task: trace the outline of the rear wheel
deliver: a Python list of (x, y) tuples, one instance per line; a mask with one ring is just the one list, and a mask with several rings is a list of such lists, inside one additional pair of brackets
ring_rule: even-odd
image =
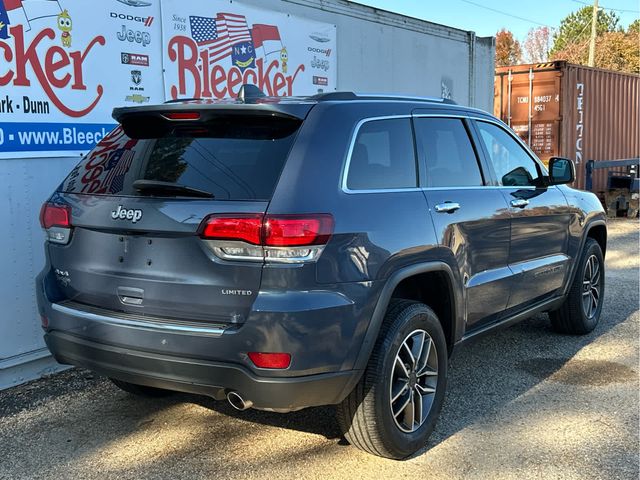
[(604, 261), (600, 245), (593, 238), (587, 238), (574, 280), (568, 295), (560, 308), (549, 313), (552, 325), (557, 332), (572, 334), (585, 334), (590, 332), (597, 326), (602, 308), (604, 295), (605, 279)]
[(339, 425), (346, 439), (353, 445), (372, 454), (393, 459), (402, 459), (412, 454), (424, 446), (435, 425), (445, 395), (448, 356), (445, 338), (438, 318), (430, 308), (419, 302), (393, 299), (385, 318), (380, 334), (362, 378), (351, 394), (338, 406), (337, 417)]
[(113, 378), (109, 378), (117, 387), (126, 392), (132, 394), (140, 396), (151, 397), (163, 397), (168, 396), (175, 393), (169, 390), (162, 389), (141, 385), (134, 384)]

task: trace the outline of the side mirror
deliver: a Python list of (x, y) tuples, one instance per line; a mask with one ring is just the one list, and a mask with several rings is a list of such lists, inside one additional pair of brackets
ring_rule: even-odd
[(575, 179), (575, 166), (572, 160), (566, 158), (556, 157), (552, 157), (549, 161), (549, 185), (558, 185), (572, 183)]

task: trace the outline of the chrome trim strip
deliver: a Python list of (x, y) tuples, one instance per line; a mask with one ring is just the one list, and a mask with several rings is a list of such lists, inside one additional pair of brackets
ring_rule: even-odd
[(413, 116), (406, 114), (408, 115), (399, 115), (372, 117), (361, 119), (356, 125), (352, 134), (347, 155), (346, 160), (343, 166), (341, 177), (341, 188), (343, 192), (348, 194), (373, 193), (388, 193), (397, 192), (420, 191), (420, 187), (413, 187), (389, 189), (371, 189), (357, 190), (349, 189), (347, 185), (347, 179), (353, 152), (359, 131), (364, 124), (375, 121), (397, 119), (409, 119)]
[(203, 326), (191, 326), (172, 324), (160, 324), (150, 321), (148, 322), (136, 320), (127, 320), (83, 311), (70, 308), (53, 302), (52, 309), (63, 314), (81, 318), (88, 321), (117, 326), (142, 329), (165, 333), (171, 333), (191, 335), (197, 334), (218, 337), (222, 336), (225, 330), (224, 328)]
[[(357, 136), (362, 126), (366, 123), (373, 121), (393, 119), (414, 118), (455, 118), (463, 120), (466, 119), (493, 124), (501, 128), (516, 141), (519, 145), (523, 147), (535, 163), (540, 167), (543, 174), (548, 174), (546, 168), (531, 149), (503, 122), (497, 119), (482, 115), (474, 114), (474, 110), (481, 114), (490, 115), (478, 109), (470, 109), (464, 113), (454, 114), (435, 113), (431, 114), (422, 113), (371, 117), (361, 119), (356, 125), (352, 134), (345, 162), (344, 163), (341, 175), (341, 189), (344, 193), (353, 194), (390, 193), (424, 191), (460, 189), (485, 189), (489, 188), (498, 189), (529, 189), (534, 190), (538, 187), (532, 186), (523, 186), (519, 187), (509, 186), (497, 186), (489, 185), (450, 187), (415, 187), (384, 189), (367, 189), (357, 190), (349, 189), (347, 185), (347, 180), (352, 154), (354, 149)], [(453, 105), (447, 105), (447, 107), (456, 107)]]

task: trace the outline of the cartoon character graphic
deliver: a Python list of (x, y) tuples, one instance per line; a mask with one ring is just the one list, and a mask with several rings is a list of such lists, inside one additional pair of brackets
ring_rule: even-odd
[(285, 75), (287, 73), (288, 53), (286, 47), (283, 47), (280, 53), (280, 57), (282, 65), (282, 71)]
[(66, 8), (63, 12), (58, 15), (58, 22), (57, 22), (59, 30), (63, 33), (61, 34), (62, 44), (65, 47), (70, 48), (72, 40), (71, 34), (72, 28), (72, 20)]

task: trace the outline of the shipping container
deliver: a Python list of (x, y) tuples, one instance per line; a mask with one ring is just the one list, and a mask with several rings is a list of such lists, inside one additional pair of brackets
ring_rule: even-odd
[[(640, 155), (639, 95), (640, 91), (640, 75), (630, 74), (570, 64), (562, 60), (548, 63), (500, 67), (495, 70), (494, 103), (494, 114), (510, 126), (546, 164), (551, 156), (569, 157), (576, 162), (577, 174), (576, 187), (585, 188), (585, 166), (588, 160), (601, 161), (634, 158)], [(594, 171), (593, 192), (604, 192), (607, 188), (608, 171), (604, 169)]]
[[(208, 0), (211, 12), (226, 11), (238, 4), (250, 6), (290, 15), (293, 23), (297, 17), (335, 25), (337, 50), (331, 54), (337, 57), (337, 89), (342, 90), (392, 93), (450, 98), (459, 103), (491, 111), (495, 48), (493, 37), (479, 38), (472, 32), (437, 24), (342, 0), (242, 0), (238, 2), (226, 0)], [(0, 295), (3, 310), (0, 314), (0, 390), (37, 377), (59, 368), (44, 346), (35, 299), (34, 278), (44, 265), (43, 245), (44, 237), (38, 223), (38, 213), (41, 204), (79, 161), (79, 157), (31, 158), (17, 156), (13, 159), (0, 160), (0, 191), (10, 204), (0, 211), (0, 223), (4, 228), (0, 243), (0, 261), (6, 273)], [(108, 75), (105, 82), (121, 83), (108, 86), (111, 88), (124, 88), (129, 94), (130, 84)], [(97, 19), (93, 27), (98, 32), (111, 28), (105, 19)], [(113, 55), (124, 55), (122, 62), (131, 62), (130, 54), (122, 53), (120, 48)], [(148, 61), (148, 56), (139, 54), (138, 62)], [(136, 6), (125, 7), (136, 13)]]

